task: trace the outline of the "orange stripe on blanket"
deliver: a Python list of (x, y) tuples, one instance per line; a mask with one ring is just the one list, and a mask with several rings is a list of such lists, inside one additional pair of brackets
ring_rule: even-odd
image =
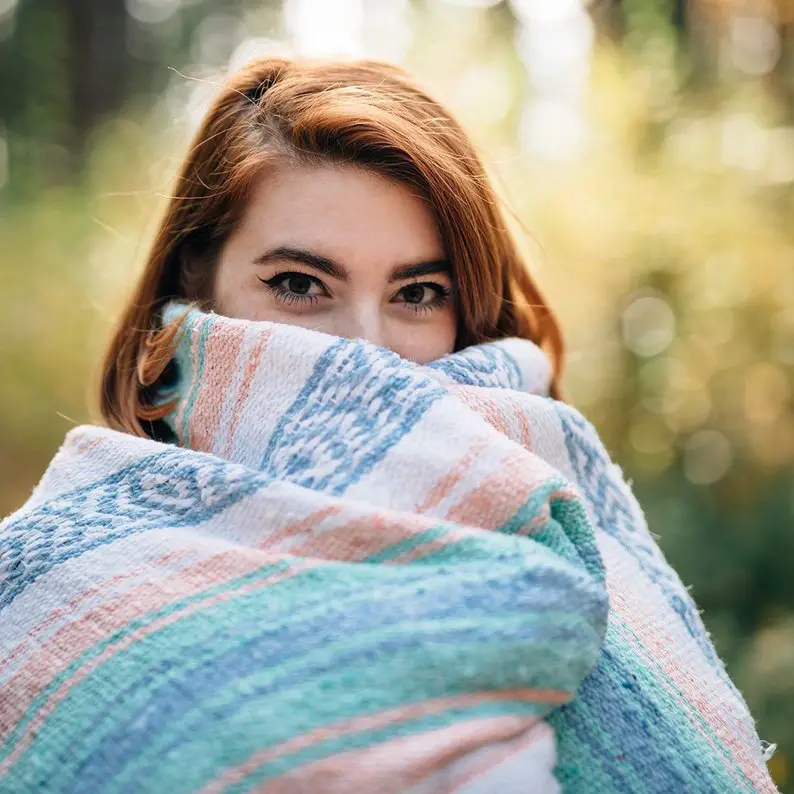
[(444, 769), (452, 763), (490, 743), (503, 742), (518, 734), (522, 736), (538, 719), (533, 717), (510, 716), (471, 719), (435, 730), (392, 739), (374, 746), (346, 752), (306, 764), (256, 788), (260, 794), (293, 794), (297, 791), (315, 792), (321, 790), (325, 794), (348, 794), (352, 792), (377, 792), (381, 794), (396, 794)]
[(182, 549), (172, 551), (158, 558), (148, 561), (144, 564), (126, 573), (119, 574), (103, 582), (101, 586), (86, 589), (62, 607), (53, 609), (48, 616), (31, 631), (25, 637), (0, 664), (0, 675), (18, 656), (32, 645), (40, 646), (39, 636), (62, 617), (75, 613), (83, 603), (108, 588), (113, 588), (125, 581), (151, 573), (152, 568), (174, 563), (193, 550), (190, 546)]
[[(509, 439), (522, 445), (526, 450), (531, 451), (532, 447), (531, 429), (525, 412), (519, 402), (511, 393), (503, 391), (486, 390), (481, 388), (456, 386), (449, 390), (462, 402), (477, 413), (491, 425)], [(516, 420), (518, 435), (508, 420), (509, 412), (514, 415)]]
[[(13, 765), (35, 736), (40, 727), (68, 694), (72, 688), (86, 678), (98, 667), (116, 654), (151, 634), (168, 626), (200, 610), (229, 600), (242, 594), (249, 593), (264, 587), (269, 587), (302, 571), (315, 566), (311, 561), (301, 561), (285, 571), (278, 572), (269, 577), (188, 605), (184, 610), (169, 614), (128, 635), (117, 643), (107, 648), (97, 657), (90, 660), (58, 688), (28, 724), (22, 736), (11, 753), (0, 766), (0, 776)], [(18, 721), (18, 717), (10, 721), (12, 725)]]
[[(270, 562), (280, 559), (275, 553), (246, 547), (237, 547), (205, 558), (192, 566), (181, 569), (168, 579), (164, 588), (160, 583), (145, 582), (141, 587), (124, 594), (115, 602), (102, 605), (59, 630), (41, 650), (38, 661), (31, 661), (22, 674), (18, 673), (0, 687), (0, 704), (13, 704), (17, 707), (11, 713), (15, 720), (22, 716), (32, 701), (51, 679), (59, 674), (78, 656), (140, 615), (160, 609), (178, 597), (192, 596), (209, 586), (215, 586), (252, 572)], [(307, 524), (339, 511), (341, 506), (329, 506), (283, 529), (284, 536), (299, 531)], [(9, 711), (3, 709), (0, 713), (0, 740), (4, 739), (6, 722)], [(160, 558), (159, 562), (170, 562), (173, 554), (180, 554), (182, 550), (175, 550)], [(97, 626), (103, 626), (104, 634), (97, 635)], [(28, 696), (23, 702), (18, 696), (23, 692)], [(51, 659), (61, 661), (60, 665), (51, 664)], [(142, 608), (136, 611), (135, 604)], [(102, 586), (113, 583), (114, 579)]]
[[(275, 530), (267, 534), (258, 547), (263, 550), (277, 550), (281, 542), (312, 532), (319, 524), (325, 520), (341, 513), (343, 508), (341, 504), (330, 504), (279, 530)], [(288, 549), (290, 554), (296, 553), (292, 549)]]
[(519, 432), (519, 440), (522, 446), (528, 451), (532, 451), (532, 442), (531, 429), (525, 412), (518, 400), (509, 393), (503, 393), (502, 398), (506, 403), (510, 405), (518, 418)]
[(228, 458), (233, 447), (234, 438), (242, 415), (244, 406), (248, 398), (255, 373), (257, 372), (261, 358), (270, 340), (271, 332), (263, 332), (258, 339), (246, 362), (243, 378), (238, 391), (235, 407), (232, 413), (232, 420), (227, 433), (225, 447), (219, 454)]
[(38, 694), (75, 659), (95, 645), (121, 629), (133, 620), (162, 608), (180, 598), (193, 596), (204, 590), (253, 572), (271, 559), (261, 551), (237, 549), (220, 552), (174, 574), (162, 582), (146, 582), (136, 589), (123, 594), (114, 601), (97, 607), (61, 629), (43, 646), (37, 657), (29, 662), (22, 671), (11, 678), (0, 689), (0, 702), (5, 706), (0, 715), (0, 740), (4, 737), (3, 729), (9, 719), (13, 723), (20, 719)]
[(67, 443), (63, 444), (63, 449), (74, 449), (78, 454), (83, 455), (95, 448), (103, 444), (107, 439), (101, 436), (96, 436), (89, 433), (78, 432), (69, 435)]
[(503, 412), (498, 409), (491, 400), (481, 393), (474, 387), (452, 386), (448, 388), (452, 394), (468, 407), (475, 411), (478, 415), (501, 433), (509, 438), (511, 437), (510, 429), (505, 419)]
[[(355, 518), (338, 527), (332, 528), (314, 537), (308, 537), (303, 544), (290, 549), (290, 553), (301, 556), (320, 556), (325, 559), (355, 562), (362, 560), (371, 555), (380, 553), (401, 542), (434, 528), (438, 525), (438, 520), (407, 513), (390, 513), (375, 511)], [(394, 557), (390, 562), (398, 561)]]
[(205, 366), (213, 369), (205, 374), (190, 416), (189, 444), (191, 448), (203, 451), (212, 451), (216, 433), (222, 416), (223, 400), (217, 389), (217, 383), (229, 384), (237, 367), (237, 359), (246, 329), (243, 325), (225, 324), (216, 324), (210, 328), (205, 345)]
[[(538, 472), (537, 477), (533, 477), (531, 469), (533, 462), (530, 456), (523, 449), (514, 448), (515, 451), (504, 456), (499, 463), (498, 470), (487, 476), (448, 513), (447, 518), (456, 522), (493, 530), (505, 524), (523, 505), (534, 487), (543, 484), (545, 472)], [(516, 487), (516, 483), (521, 483), (521, 488)]]
[(547, 703), (551, 705), (560, 705), (569, 701), (570, 693), (554, 690), (520, 689), (474, 693), (436, 699), (408, 705), (371, 715), (363, 715), (301, 735), (275, 746), (256, 753), (240, 766), (230, 769), (202, 790), (201, 794), (220, 794), (228, 787), (245, 779), (263, 765), (286, 755), (290, 755), (327, 740), (378, 729), (455, 709), (471, 708), (490, 702), (516, 701), (532, 703)]
[(437, 789), (433, 794), (453, 794), (471, 783), (479, 777), (484, 775), (543, 739), (553, 739), (553, 733), (546, 723), (539, 723), (529, 728), (520, 736), (506, 741), (506, 746), (491, 749), (485, 756), (459, 774), (453, 776), (447, 786)]
[(471, 467), (477, 457), (485, 451), (489, 443), (488, 438), (482, 437), (475, 441), (461, 460), (442, 478), (417, 507), (417, 512), (423, 513), (437, 506), (443, 499), (447, 497)]

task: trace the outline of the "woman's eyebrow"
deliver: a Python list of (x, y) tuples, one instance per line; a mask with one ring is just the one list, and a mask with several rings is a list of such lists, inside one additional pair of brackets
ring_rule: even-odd
[(348, 274), (344, 267), (331, 259), (311, 251), (285, 246), (280, 246), (260, 255), (254, 260), (254, 264), (269, 264), (275, 261), (282, 261), (286, 260), (295, 262), (316, 270), (341, 281), (348, 281)]
[(449, 262), (445, 260), (436, 260), (434, 261), (422, 262), (409, 265), (401, 266), (392, 271), (389, 278), (390, 282), (400, 281), (405, 279), (421, 277), (429, 275), (442, 273), (447, 275), (451, 274), (451, 267)]

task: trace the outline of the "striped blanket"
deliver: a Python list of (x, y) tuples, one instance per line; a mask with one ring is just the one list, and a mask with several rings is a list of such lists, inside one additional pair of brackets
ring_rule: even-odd
[(161, 443), (87, 425), (71, 431), (30, 500), (0, 525), (0, 791), (4, 794), (146, 792), (331, 792), (501, 794), (568, 792), (774, 792), (752, 720), (717, 657), (689, 595), (654, 543), (631, 493), (590, 427), (573, 409), (547, 398), (548, 367), (541, 351), (526, 341), (508, 340), (468, 349), (422, 368), (365, 343), (275, 324), (238, 321), (172, 305), (165, 319), (184, 321), (171, 383), (161, 397), (176, 404), (167, 419), (175, 443)]

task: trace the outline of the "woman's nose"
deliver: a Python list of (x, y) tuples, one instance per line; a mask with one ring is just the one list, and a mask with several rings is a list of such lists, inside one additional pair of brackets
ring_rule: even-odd
[(385, 347), (387, 343), (383, 320), (379, 305), (374, 302), (363, 302), (347, 308), (338, 324), (339, 330), (337, 335), (349, 338), (361, 338), (375, 345)]

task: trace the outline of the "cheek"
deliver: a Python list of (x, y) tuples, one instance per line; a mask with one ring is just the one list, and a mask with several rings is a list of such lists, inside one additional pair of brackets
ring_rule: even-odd
[(212, 292), (213, 308), (217, 313), (227, 316), (244, 319), (256, 319), (248, 316), (254, 308), (254, 303), (250, 300), (251, 290), (245, 288), (242, 268), (235, 267), (233, 261), (229, 261), (228, 256), (222, 256), (217, 266), (213, 277)]

